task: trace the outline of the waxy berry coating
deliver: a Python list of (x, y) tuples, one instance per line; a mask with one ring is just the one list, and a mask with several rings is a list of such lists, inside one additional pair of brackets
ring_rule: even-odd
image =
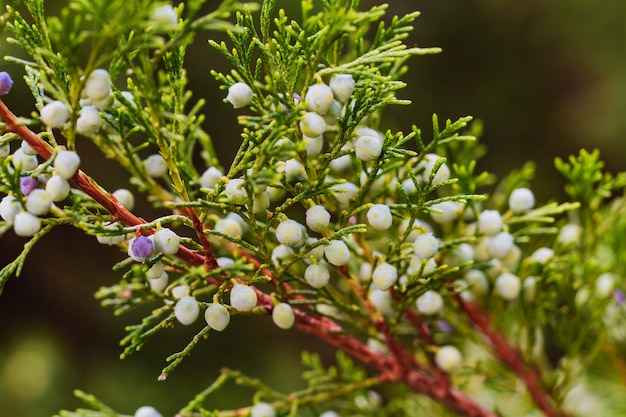
[(235, 284), (232, 288), (230, 292), (230, 302), (231, 306), (237, 310), (242, 311), (250, 311), (256, 306), (257, 302), (257, 296), (253, 288), (249, 286), (240, 284)]
[(205, 320), (209, 326), (214, 330), (219, 331), (223, 331), (227, 327), (230, 322), (230, 315), (228, 311), (222, 304), (216, 303), (210, 303), (205, 312)]
[(254, 95), (252, 89), (246, 84), (242, 82), (238, 82), (229, 87), (228, 92), (226, 99), (232, 104), (234, 109), (245, 107), (251, 103)]
[(134, 259), (135, 261), (142, 262), (148, 258), (152, 255), (154, 250), (154, 246), (153, 241), (148, 237), (144, 236), (140, 236), (130, 240), (129, 245), (128, 253), (130, 257)]

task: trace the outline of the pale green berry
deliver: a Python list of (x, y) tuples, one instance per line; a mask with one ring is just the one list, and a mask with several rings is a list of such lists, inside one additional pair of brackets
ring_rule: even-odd
[(130, 210), (134, 209), (134, 202), (135, 204), (134, 196), (129, 190), (125, 189), (118, 189), (111, 194), (125, 209)]
[(566, 246), (576, 244), (578, 243), (582, 234), (582, 229), (579, 225), (573, 224), (567, 224), (560, 229), (557, 240), (562, 245)]
[(200, 183), (201, 187), (207, 188), (211, 188), (211, 189), (216, 187), (220, 179), (224, 175), (222, 171), (215, 167), (210, 167), (204, 171), (200, 178)]
[(326, 124), (323, 118), (318, 114), (314, 112), (306, 112), (303, 117), (299, 124), (301, 130), (303, 135), (310, 137), (316, 137), (322, 135), (326, 129)]
[[(324, 257), (324, 245), (317, 245), (315, 248), (311, 249), (307, 252), (309, 256), (319, 261), (320, 260)], [(318, 241), (317, 239), (313, 238), (307, 238), (305, 242), (307, 245), (311, 246), (317, 243)], [(310, 264), (311, 260), (308, 256), (307, 257), (303, 259)]]
[(526, 302), (531, 303), (534, 301), (536, 294), (536, 278), (533, 276), (529, 276), (524, 279), (523, 284), (523, 295)]
[(262, 402), (259, 402), (252, 407), (250, 417), (276, 417), (276, 412), (273, 406), (270, 404)]
[(333, 92), (330, 87), (325, 84), (316, 84), (309, 87), (305, 96), (305, 102), (310, 110), (321, 115), (326, 113), (332, 105), (334, 101), (334, 97)]
[(226, 219), (221, 219), (216, 222), (214, 229), (215, 231), (235, 238), (243, 236), (243, 231), (241, 226), (239, 222), (233, 219), (225, 218)]
[(179, 285), (171, 289), (171, 293), (173, 298), (177, 299), (181, 299), (186, 296), (190, 295), (190, 289), (189, 285)]
[(167, 31), (171, 30), (175, 28), (178, 22), (178, 17), (174, 9), (171, 5), (165, 4), (167, 5), (158, 6), (153, 9), (150, 16), (150, 20), (157, 30)]
[(494, 257), (500, 259), (505, 258), (514, 245), (513, 237), (510, 233), (504, 232), (500, 232), (490, 239), (488, 245), (490, 254)]
[(469, 290), (473, 293), (478, 296), (484, 295), (488, 292), (489, 288), (488, 278), (484, 272), (480, 270), (475, 269), (471, 269), (465, 273), (465, 280), (468, 284)]
[(306, 223), (309, 228), (313, 231), (320, 233), (324, 231), (328, 228), (330, 222), (331, 216), (329, 212), (321, 205), (315, 205), (306, 210)]
[(377, 265), (372, 274), (372, 280), (378, 289), (385, 290), (391, 287), (397, 280), (398, 275), (397, 270), (393, 265), (386, 263), (381, 264)]
[(26, 211), (23, 211), (15, 215), (13, 225), (14, 231), (16, 235), (24, 237), (28, 237), (32, 236), (36, 233), (41, 229), (41, 223), (40, 219), (36, 216)]
[(176, 319), (183, 325), (189, 325), (195, 322), (199, 315), (199, 306), (196, 300), (193, 296), (186, 296), (178, 300), (175, 306), (174, 311)]
[(343, 241), (337, 240), (332, 240), (330, 244), (326, 246), (324, 250), (325, 256), (329, 263), (336, 266), (341, 266), (347, 264), (350, 258), (350, 252), (347, 246)]
[(379, 158), (382, 153), (383, 148), (383, 144), (377, 137), (373, 136), (361, 136), (356, 140), (355, 145), (355, 153), (358, 159), (366, 162), (375, 160)]
[(0, 202), (0, 217), (6, 222), (10, 224), (14, 222), (15, 217), (22, 209), (21, 205), (17, 199), (13, 196), (7, 194)]
[(245, 107), (249, 105), (252, 102), (254, 94), (252, 89), (245, 83), (241, 82), (238, 82), (229, 87), (227, 96), (226, 100), (232, 104), (234, 109)]
[(530, 259), (534, 262), (544, 265), (554, 256), (554, 250), (551, 249), (546, 247), (541, 247), (534, 251), (530, 257)]
[(136, 411), (133, 417), (162, 417), (162, 416), (154, 407), (148, 406), (143, 406), (136, 410)]
[(320, 154), (323, 148), (324, 141), (322, 135), (314, 137), (309, 137), (303, 134), (303, 142), (305, 146), (307, 154), (307, 157), (314, 157)]
[(516, 299), (519, 295), (521, 288), (521, 282), (519, 278), (515, 275), (508, 272), (504, 272), (497, 277), (495, 283), (495, 288), (497, 292), (503, 299), (508, 300), (512, 300)]
[(58, 175), (53, 175), (46, 183), (45, 189), (52, 201), (57, 202), (64, 200), (69, 194), (70, 190), (70, 186), (68, 181), (64, 178)]
[(499, 212), (495, 210), (485, 210), (480, 213), (477, 224), (478, 231), (483, 234), (489, 236), (494, 236), (502, 230), (503, 223), (502, 218)]
[(433, 290), (429, 290), (416, 299), (416, 304), (417, 310), (422, 314), (429, 315), (433, 315), (439, 312), (443, 307), (443, 299), (439, 293)]
[(38, 154), (36, 150), (31, 147), (27, 141), (23, 140), (22, 139), (20, 146), (20, 148), (25, 155), (27, 155), (34, 156)]
[(457, 219), (463, 207), (461, 203), (450, 201), (445, 201), (440, 203), (434, 204), (431, 207), (430, 215), (434, 221), (440, 224), (447, 224), (452, 222)]
[(515, 269), (518, 265), (522, 254), (521, 249), (517, 245), (513, 244), (513, 245), (509, 251), (504, 257), (499, 259), (503, 267), (509, 270)]
[(271, 259), (275, 267), (278, 268), (281, 266), (284, 261), (289, 259), (295, 254), (294, 250), (290, 247), (284, 244), (280, 244), (274, 248), (271, 255)]
[(413, 249), (416, 256), (421, 259), (426, 259), (435, 256), (438, 251), (439, 245), (438, 239), (431, 233), (426, 233), (417, 236), (414, 241)]
[(111, 94), (111, 80), (109, 72), (104, 69), (97, 69), (91, 72), (85, 84), (83, 94), (95, 102), (102, 101), (108, 98)]
[(526, 188), (515, 188), (512, 192), (509, 198), (509, 206), (514, 213), (522, 213), (529, 210), (534, 207), (535, 203), (535, 198), (533, 193), (530, 189)]
[(104, 122), (100, 115), (99, 110), (94, 106), (84, 106), (80, 111), (80, 115), (76, 122), (76, 128), (77, 132), (83, 135), (87, 136), (91, 136), (98, 132), (102, 126)]
[(329, 167), (333, 173), (341, 173), (350, 169), (352, 165), (352, 157), (348, 154), (337, 157), (331, 161), (330, 160)]
[(368, 211), (366, 216), (369, 224), (374, 230), (380, 231), (387, 230), (392, 225), (393, 219), (390, 208), (386, 205), (382, 204), (374, 204)]
[(299, 246), (303, 243), (306, 238), (303, 226), (297, 222), (293, 220), (287, 220), (280, 223), (276, 229), (276, 237), (278, 241), (282, 244), (294, 247)]
[(312, 287), (317, 288), (321, 288), (325, 286), (329, 281), (330, 277), (330, 273), (327, 267), (321, 264), (313, 264), (309, 265), (305, 271), (305, 279)]
[(70, 113), (69, 109), (66, 104), (60, 101), (52, 101), (44, 106), (40, 112), (40, 116), (43, 123), (47, 126), (53, 128), (59, 128), (65, 125), (69, 118)]
[(376, 288), (372, 288), (369, 293), (368, 296), (369, 301), (373, 304), (377, 311), (386, 316), (390, 316), (394, 313), (393, 302), (390, 292), (386, 290)]
[(340, 208), (347, 208), (349, 204), (351, 199), (355, 196), (359, 188), (354, 184), (350, 182), (346, 182), (346, 183), (334, 185), (335, 186), (331, 187), (335, 192), (333, 193), (339, 204)]
[[(438, 160), (443, 159), (441, 156), (433, 153), (431, 153), (424, 156), (424, 159), (420, 163), (417, 168), (419, 170), (423, 168), (422, 178), (424, 183), (428, 183), (433, 170)], [(437, 185), (445, 181), (449, 180), (450, 176), (450, 171), (448, 167), (445, 162), (439, 167), (432, 180), (432, 185)]]
[(600, 298), (607, 298), (612, 292), (616, 278), (614, 274), (606, 272), (598, 276), (595, 283), (595, 291), (596, 295)]
[(26, 210), (31, 213), (35, 215), (40, 216), (45, 215), (50, 209), (52, 204), (52, 200), (49, 194), (45, 190), (39, 189), (35, 189), (26, 197), (25, 206)]
[(160, 260), (156, 262), (146, 271), (146, 275), (147, 279), (156, 279), (160, 277), (164, 271), (163, 266), (163, 264), (161, 260)]
[(283, 329), (287, 329), (291, 328), (294, 324), (295, 320), (295, 316), (292, 308), (289, 304), (285, 303), (280, 303), (273, 307), (272, 314), (272, 320), (279, 328)]
[(253, 288), (249, 286), (240, 284), (234, 284), (230, 292), (230, 302), (231, 306), (237, 310), (242, 311), (249, 311), (253, 309), (257, 304), (257, 295)]
[(158, 293), (162, 293), (165, 289), (167, 287), (168, 281), (168, 275), (165, 271), (161, 271), (161, 273), (159, 277), (149, 279), (149, 283), (151, 290)]
[[(98, 242), (102, 244), (112, 245), (116, 245), (120, 244), (125, 241), (126, 237), (124, 233), (121, 233), (116, 235), (98, 235), (97, 238)], [(122, 226), (118, 223), (112, 223), (107, 225), (103, 226), (105, 229), (116, 230), (120, 229)]]
[(285, 177), (289, 180), (306, 180), (306, 172), (303, 164), (296, 159), (292, 158), (285, 161), (284, 166), (284, 173)]
[(270, 197), (268, 191), (264, 191), (255, 194), (253, 200), (253, 213), (257, 214), (265, 212), (269, 208), (270, 204)]
[(36, 156), (32, 155), (26, 155), (21, 149), (17, 149), (12, 155), (12, 159), (11, 162), (14, 168), (19, 169), (23, 171), (30, 171), (35, 169), (38, 165), (38, 161)]
[(449, 345), (443, 346), (438, 349), (435, 355), (435, 362), (439, 368), (447, 372), (452, 372), (457, 370), (461, 367), (462, 363), (462, 356), (460, 352), (456, 347)]
[(11, 150), (10, 144), (7, 142), (1, 145), (0, 146), (0, 158), (5, 158), (10, 154)]
[(231, 203), (239, 205), (243, 205), (247, 203), (248, 199), (248, 194), (245, 185), (245, 180), (241, 178), (235, 178), (229, 180), (225, 188), (225, 193), (227, 198)]
[(177, 253), (179, 249), (180, 237), (176, 233), (169, 229), (164, 228), (154, 233), (153, 238), (156, 252), (157, 251), (167, 255), (173, 255)]
[(337, 74), (331, 78), (329, 85), (333, 93), (335, 99), (341, 103), (345, 102), (349, 99), (353, 92), (355, 87), (355, 82), (351, 74)]
[(148, 176), (156, 178), (163, 177), (168, 171), (168, 167), (167, 163), (163, 157), (159, 154), (150, 155), (143, 163)]
[(76, 173), (80, 164), (80, 158), (76, 152), (67, 150), (61, 150), (56, 154), (53, 164), (56, 174), (66, 179), (72, 178)]
[(230, 315), (228, 311), (222, 304), (216, 303), (210, 303), (205, 312), (205, 319), (209, 327), (217, 331), (222, 331), (229, 325), (230, 321)]

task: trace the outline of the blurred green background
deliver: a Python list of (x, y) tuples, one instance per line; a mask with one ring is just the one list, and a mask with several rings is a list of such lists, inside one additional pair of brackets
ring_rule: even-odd
[[(490, 150), (481, 167), (501, 175), (531, 159), (537, 162), (539, 180), (533, 185), (539, 200), (561, 197), (561, 181), (551, 164), (555, 156), (565, 157), (583, 147), (601, 149), (610, 171), (624, 170), (626, 155), (626, 1), (606, 0), (600, 4), (586, 0), (552, 1), (472, 0), (394, 1), (389, 7), (389, 16), (416, 10), (422, 11), (408, 44), (444, 48), (441, 55), (412, 58), (404, 80), (410, 85), (398, 95), (413, 100), (413, 105), (388, 109), (384, 115), (384, 127), (406, 131), (415, 123), (428, 135), (434, 111), (443, 119), (471, 115), (484, 122), (484, 141)], [(261, 375), (277, 388), (285, 390), (300, 386), (299, 349), (329, 351), (310, 337), (278, 330), (266, 319), (235, 320), (224, 334), (212, 334), (164, 384), (155, 382), (167, 355), (181, 349), (202, 325), (200, 321), (188, 328), (171, 329), (156, 337), (143, 351), (121, 362), (118, 358), (125, 325), (137, 322), (141, 316), (112, 317), (112, 311), (101, 309), (92, 294), (101, 286), (115, 282), (119, 278), (110, 268), (124, 255), (70, 228), (57, 229), (34, 250), (20, 278), (10, 279), (0, 299), (0, 417), (48, 417), (62, 408), (76, 408), (79, 404), (70, 394), (75, 387), (91, 392), (118, 410), (131, 414), (142, 404), (152, 404), (169, 416), (216, 377), (221, 366), (238, 368), (252, 375)], [(207, 130), (211, 133), (225, 164), (232, 158), (238, 132), (236, 121), (237, 112), (222, 102), (224, 95), (208, 72), (214, 65), (227, 72), (227, 63), (206, 44), (207, 34), (200, 36), (188, 56), (188, 70), (197, 97), (206, 97)], [(115, 163), (101, 159), (87, 143), (81, 144), (85, 170), (109, 190), (127, 186), (125, 177), (113, 175)], [(21, 80), (22, 69), (4, 63), (2, 68), (12, 73), (17, 85), (5, 101), (18, 114), (29, 114), (34, 103)], [(25, 241), (9, 233), (0, 241), (2, 266), (14, 258)], [(214, 407), (248, 404), (249, 393), (234, 389), (231, 396), (215, 396)], [(151, 219), (150, 207), (140, 204), (136, 214)], [(286, 0), (281, 3), (296, 17), (297, 2)], [(17, 53), (3, 42), (2, 55)], [(47, 2), (51, 9), (64, 3)], [(365, 7), (377, 3), (364, 0)]]

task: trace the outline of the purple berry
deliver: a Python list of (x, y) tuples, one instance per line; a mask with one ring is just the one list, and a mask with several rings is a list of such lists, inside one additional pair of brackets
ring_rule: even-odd
[(451, 325), (451, 324), (446, 321), (442, 320), (437, 320), (436, 324), (437, 324), (438, 329), (443, 332), (451, 332), (453, 329)]
[(152, 255), (154, 247), (153, 243), (151, 239), (145, 236), (140, 236), (132, 241), (131, 245), (131, 249), (134, 255), (139, 258), (148, 258)]
[(36, 178), (28, 176), (24, 176), (20, 178), (20, 187), (21, 191), (24, 196), (27, 196), (34, 190), (39, 187), (40, 181)]
[(14, 82), (13, 81), (11, 77), (7, 72), (3, 71), (1, 72), (0, 73), (0, 96), (8, 94), (12, 87)]

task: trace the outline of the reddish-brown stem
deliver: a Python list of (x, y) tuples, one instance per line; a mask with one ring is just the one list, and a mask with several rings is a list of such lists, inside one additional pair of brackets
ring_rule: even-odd
[[(127, 226), (140, 226), (146, 223), (146, 221), (136, 216), (125, 208), (109, 193), (104, 190), (88, 176), (84, 172), (79, 170), (69, 181), (76, 187), (80, 189), (96, 201), (113, 216), (119, 222)], [(37, 135), (28, 128), (19, 122), (16, 117), (6, 106), (2, 100), (0, 100), (0, 116), (4, 121), (8, 130), (18, 135), (30, 145), (42, 158), (49, 159), (53, 154), (53, 150)], [(181, 245), (177, 256), (186, 262), (192, 265), (203, 265), (203, 258), (198, 252), (185, 247)], [(153, 234), (156, 230), (148, 230), (141, 233), (148, 235)]]
[(541, 379), (540, 374), (537, 368), (527, 366), (520, 351), (514, 348), (508, 341), (503, 334), (492, 329), (491, 325), (487, 316), (478, 305), (465, 302), (459, 295), (455, 295), (455, 299), (475, 327), (480, 330), (482, 334), (486, 336), (493, 348), (495, 356), (513, 370), (524, 382), (535, 404), (549, 417), (567, 417), (568, 414), (557, 409), (552, 403), (541, 386)]

